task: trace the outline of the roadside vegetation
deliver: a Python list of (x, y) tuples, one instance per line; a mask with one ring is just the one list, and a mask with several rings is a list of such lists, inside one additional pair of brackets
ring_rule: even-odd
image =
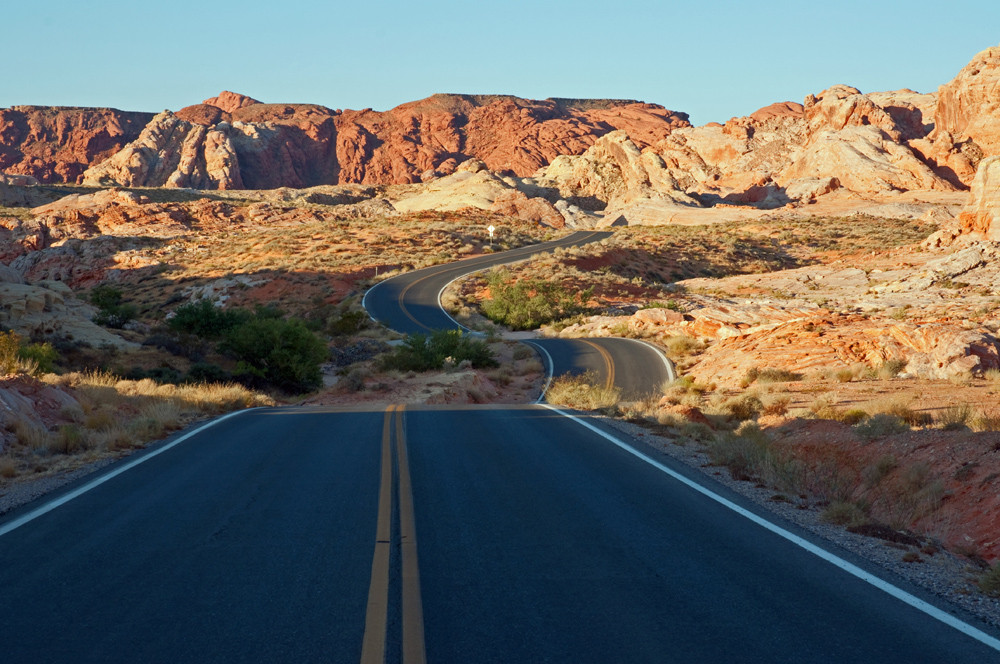
[(90, 461), (141, 447), (201, 418), (250, 407), (275, 404), (271, 397), (238, 384), (202, 382), (178, 385), (162, 384), (150, 379), (128, 380), (107, 372), (92, 371), (53, 373), (49, 370), (59, 359), (50, 345), (25, 343), (18, 335), (9, 332), (0, 334), (0, 391), (10, 390), (7, 405), (30, 399), (34, 406), (31, 410), (7, 409), (0, 419), (0, 481), (70, 468), (82, 461)]
[(513, 280), (508, 269), (498, 268), (487, 274), (486, 279), (489, 295), (482, 305), (483, 313), (492, 321), (506, 326), (513, 330), (528, 330), (537, 328), (544, 324), (582, 314), (588, 310), (587, 305), (593, 292), (593, 287), (573, 291), (560, 284), (541, 279), (529, 279)]
[(399, 346), (379, 358), (377, 365), (381, 370), (414, 371), (430, 371), (465, 365), (475, 368), (488, 368), (498, 366), (498, 362), (486, 342), (464, 334), (459, 330), (438, 330), (429, 335), (415, 334), (407, 336)]

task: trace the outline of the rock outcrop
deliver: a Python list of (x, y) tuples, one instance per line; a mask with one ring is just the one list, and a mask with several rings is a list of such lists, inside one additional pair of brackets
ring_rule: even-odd
[(107, 160), (86, 170), (82, 181), (88, 185), (159, 186), (201, 189), (242, 189), (243, 185), (233, 143), (229, 134), (229, 124), (222, 124), (212, 128), (183, 120), (167, 110), (153, 118), (137, 138)]
[(91, 165), (110, 157), (131, 141), (135, 140), (152, 117), (153, 113), (127, 112), (105, 108), (81, 108), (26, 106), (15, 106), (0, 110), (0, 171), (31, 176), (44, 183), (62, 182), (79, 183), (85, 170)]
[(784, 185), (805, 178), (835, 178), (843, 188), (856, 192), (873, 194), (904, 190), (952, 190), (953, 185), (940, 177), (909, 147), (909, 141), (924, 138), (925, 126), (920, 108), (886, 93), (866, 95), (849, 86), (835, 86), (816, 95), (807, 97), (804, 107), (806, 141), (801, 153), (774, 179)]
[(604, 209), (605, 224), (628, 223), (641, 223), (649, 215), (657, 216), (670, 209), (679, 206), (699, 207), (699, 203), (684, 192), (672, 175), (662, 157), (651, 149), (641, 150), (622, 129), (601, 137), (580, 156), (559, 156), (548, 166), (538, 171), (535, 178), (539, 185), (557, 190), (560, 197), (583, 208)]
[(480, 159), (494, 173), (527, 176), (559, 155), (582, 153), (602, 135), (623, 128), (640, 147), (664, 138), (675, 128), (689, 126), (685, 116), (652, 104), (612, 100), (526, 100), (508, 96), (438, 95), (386, 111), (337, 111), (316, 105), (264, 104), (246, 96), (225, 92), (198, 105), (156, 115), (138, 138), (108, 160), (88, 169), (85, 182), (139, 186), (160, 186), (210, 189), (302, 187), (342, 183), (392, 184), (411, 183), (451, 174), (468, 158)]
[(960, 234), (970, 240), (987, 240), (1000, 243), (1000, 156), (991, 156), (980, 162), (972, 187), (968, 205), (959, 216), (959, 228)]

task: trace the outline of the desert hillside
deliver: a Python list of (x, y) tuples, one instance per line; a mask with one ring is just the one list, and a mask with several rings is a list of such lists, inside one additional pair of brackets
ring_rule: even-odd
[[(936, 91), (865, 92), (840, 84), (721, 123), (693, 126), (685, 113), (633, 100), (524, 99), (503, 95), (440, 94), (383, 112), (268, 103), (231, 91), (181, 109), (156, 113), (26, 106), (0, 109), (0, 489), (121, 454), (205, 415), (261, 403), (341, 404), (531, 402), (546, 383), (542, 363), (514, 340), (526, 336), (639, 338), (662, 348), (683, 375), (636, 404), (611, 396), (571, 403), (638, 423), (678, 445), (695, 445), (732, 475), (779, 488), (784, 500), (820, 511), (828, 521), (909, 541), (906, 562), (922, 561), (944, 548), (965, 556), (976, 577), (1000, 559), (1000, 409), (1000, 46), (984, 50)], [(360, 305), (365, 290), (389, 275), (558, 238), (571, 229), (605, 229), (611, 234), (600, 242), (533, 257), (502, 271), (470, 275), (449, 285), (441, 300), (455, 317), (487, 334), (491, 366), (449, 361), (416, 368), (401, 362), (390, 343), (421, 343), (378, 327)]]

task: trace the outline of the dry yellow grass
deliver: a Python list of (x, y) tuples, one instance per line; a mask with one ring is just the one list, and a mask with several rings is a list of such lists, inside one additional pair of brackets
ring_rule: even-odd
[(182, 385), (160, 384), (148, 379), (136, 381), (122, 380), (108, 373), (96, 372), (76, 372), (62, 375), (48, 374), (40, 379), (49, 385), (61, 388), (78, 401), (79, 407), (66, 407), (59, 414), (60, 422), (48, 422), (48, 429), (39, 421), (24, 416), (8, 424), (15, 440), (0, 463), (0, 479), (9, 480), (28, 471), (32, 473), (66, 469), (104, 454), (113, 454), (145, 445), (187, 425), (199, 418), (250, 407), (274, 405), (274, 399), (236, 384), (200, 384)]
[(565, 375), (554, 380), (545, 395), (547, 401), (552, 404), (565, 406), (582, 410), (602, 410), (615, 408), (620, 401), (620, 390), (616, 388), (597, 385), (593, 374), (587, 373), (576, 376)]

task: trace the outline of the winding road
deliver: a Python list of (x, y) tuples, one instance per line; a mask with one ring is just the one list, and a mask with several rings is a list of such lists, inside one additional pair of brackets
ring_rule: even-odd
[[(609, 232), (579, 231), (558, 240), (413, 271), (380, 282), (365, 294), (363, 305), (373, 319), (391, 329), (404, 333), (423, 333), (440, 329), (465, 329), (441, 307), (441, 295), (447, 286), (457, 279), (491, 267), (512, 263), (563, 247), (581, 246), (611, 236)], [(548, 369), (550, 376), (593, 374), (601, 385), (619, 388), (625, 400), (658, 391), (663, 382), (677, 378), (672, 365), (659, 349), (640, 341), (616, 338), (570, 339), (532, 339), (528, 343), (538, 350)]]
[[(439, 664), (530, 662), (745, 662), (830, 664), (846, 662), (982, 664), (1000, 659), (998, 631), (743, 500), (741, 496), (594, 419), (546, 406), (429, 406), (395, 403), (387, 408), (259, 408), (226, 415), (144, 450), (0, 519), (0, 649), (4, 663), (313, 662)], [(576, 359), (539, 340), (557, 366), (609, 361), (598, 349)], [(608, 350), (615, 385), (637, 371)]]

